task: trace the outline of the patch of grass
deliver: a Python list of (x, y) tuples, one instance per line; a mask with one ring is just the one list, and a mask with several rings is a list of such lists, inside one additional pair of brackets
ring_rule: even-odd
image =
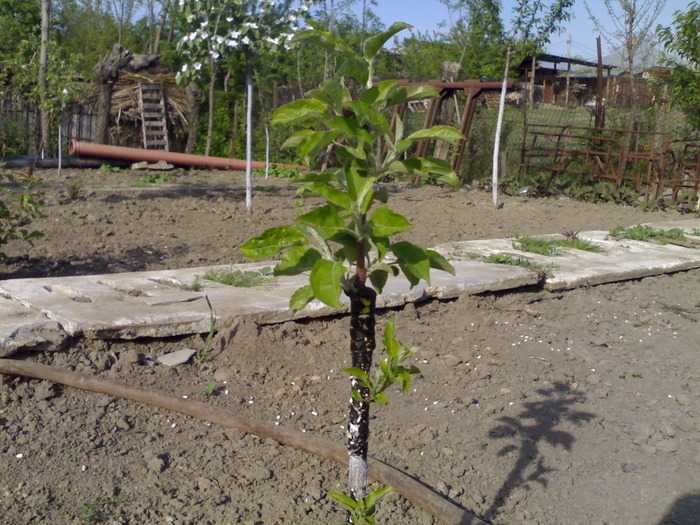
[(513, 248), (523, 251), (545, 256), (560, 256), (564, 253), (557, 249), (555, 241), (539, 239), (529, 236), (520, 236), (516, 235), (513, 243), (512, 244)]
[(182, 289), (186, 291), (198, 292), (202, 290), (204, 286), (202, 282), (202, 277), (198, 275), (195, 278), (193, 282), (189, 284), (183, 284)]
[(556, 265), (549, 265), (545, 267), (539, 264), (520, 257), (515, 257), (502, 254), (492, 254), (487, 257), (483, 258), (483, 261), (487, 263), (500, 264), (519, 266), (533, 270), (545, 272), (545, 271), (555, 269)]
[(85, 502), (81, 508), (77, 517), (81, 523), (86, 525), (91, 524), (101, 523), (120, 518), (122, 513), (118, 506), (128, 501), (127, 497), (118, 496), (106, 497), (100, 497), (98, 496), (87, 502)]
[(154, 184), (168, 182), (172, 179), (172, 175), (169, 173), (158, 173), (154, 174), (145, 175), (139, 180), (139, 184), (142, 185)]
[(595, 253), (601, 253), (605, 251), (603, 247), (589, 241), (573, 236), (569, 236), (564, 239), (549, 241), (555, 246), (585, 251)]
[(122, 172), (121, 168), (107, 164), (104, 164), (99, 167), (100, 171), (111, 172)]
[(238, 270), (210, 270), (201, 276), (203, 279), (218, 283), (236, 287), (253, 287), (261, 285), (270, 280), (271, 268), (264, 268), (257, 271), (245, 272)]
[(631, 377), (636, 378), (642, 378), (643, 376), (643, 374), (638, 372), (633, 372), (631, 375)]
[(663, 303), (659, 302), (660, 305), (663, 311), (670, 312), (692, 322), (697, 322), (698, 318), (694, 314), (700, 313), (693, 310), (689, 308), (685, 308), (679, 305), (670, 305)]
[(650, 226), (646, 225), (638, 225), (628, 228), (619, 226), (608, 233), (611, 237), (619, 239), (627, 239), (646, 242), (656, 242), (662, 244), (666, 244), (672, 241), (685, 241), (686, 237), (682, 229), (676, 228), (668, 230), (659, 229), (657, 230)]

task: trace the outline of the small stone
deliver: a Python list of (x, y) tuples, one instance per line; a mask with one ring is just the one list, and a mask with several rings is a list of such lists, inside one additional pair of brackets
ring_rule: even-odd
[(449, 354), (444, 357), (444, 362), (446, 366), (450, 367), (454, 367), (462, 363), (462, 359), (453, 355)]
[(215, 371), (213, 376), (214, 380), (219, 381), (227, 381), (234, 375), (231, 369), (227, 367), (221, 367)]
[(443, 481), (439, 481), (436, 487), (437, 491), (442, 494), (446, 496), (449, 494), (450, 489), (448, 485)]
[(623, 463), (621, 467), (622, 471), (626, 473), (632, 473), (638, 470), (638, 468), (635, 464), (631, 463)]
[(118, 362), (120, 366), (135, 364), (139, 364), (141, 361), (141, 356), (134, 349), (130, 349), (120, 354)]
[(662, 440), (654, 443), (653, 442), (653, 446), (658, 450), (662, 452), (673, 453), (677, 451), (677, 445), (676, 441), (672, 440)]
[(156, 473), (160, 473), (164, 471), (166, 467), (165, 463), (163, 459), (157, 456), (152, 456), (149, 458), (147, 458), (146, 465), (148, 469)]
[(175, 367), (185, 363), (197, 352), (192, 349), (187, 348), (169, 353), (158, 357), (157, 360), (162, 364), (169, 367)]

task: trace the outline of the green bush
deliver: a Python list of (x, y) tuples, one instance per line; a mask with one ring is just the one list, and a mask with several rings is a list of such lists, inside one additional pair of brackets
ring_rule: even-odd
[[(33, 239), (41, 237), (43, 233), (27, 229), (34, 219), (42, 216), (41, 210), (43, 203), (41, 199), (42, 194), (34, 190), (41, 181), (31, 177), (17, 176), (9, 172), (1, 172), (0, 179), (2, 186), (0, 196), (0, 248), (13, 239), (18, 239), (32, 244)], [(5, 258), (6, 254), (0, 250), (0, 258)]]

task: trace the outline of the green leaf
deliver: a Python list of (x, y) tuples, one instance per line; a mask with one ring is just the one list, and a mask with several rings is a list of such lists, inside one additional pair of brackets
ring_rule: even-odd
[(392, 316), (391, 320), (390, 320), (385, 328), (383, 335), (383, 343), (387, 353), (392, 359), (396, 359), (398, 357), (399, 343), (394, 337), (395, 323), (395, 316)]
[(396, 145), (397, 152), (402, 152), (407, 150), (410, 145), (417, 141), (426, 139), (431, 140), (436, 139), (445, 141), (452, 144), (456, 143), (459, 140), (464, 138), (464, 136), (452, 126), (439, 125), (428, 129), (422, 129), (415, 132), (410, 135)]
[(455, 270), (453, 266), (447, 261), (447, 259), (440, 254), (436, 250), (427, 249), (427, 253), (430, 259), (430, 267), (436, 269), (442, 270), (455, 276)]
[(338, 213), (338, 209), (332, 205), (327, 205), (318, 207), (307, 213), (297, 217), (296, 222), (305, 224), (311, 226), (320, 234), (323, 239), (327, 240), (345, 229), (345, 224)]
[(281, 149), (287, 149), (296, 148), (307, 138), (315, 132), (312, 130), (304, 130), (293, 134), (285, 140), (281, 146)]
[(314, 299), (314, 293), (311, 285), (305, 285), (295, 291), (290, 300), (290, 309), (293, 311), (298, 311), (302, 309), (310, 302)]
[(348, 374), (357, 378), (366, 384), (370, 383), (370, 378), (368, 374), (359, 367), (350, 367), (348, 368), (343, 368), (342, 371), (348, 373)]
[(406, 241), (402, 241), (391, 245), (390, 250), (397, 258), (402, 269), (411, 282), (415, 285), (413, 281), (412, 276), (430, 283), (430, 260), (425, 249), (421, 247)]
[(366, 60), (370, 61), (374, 59), (380, 50), (391, 37), (403, 30), (411, 28), (411, 25), (404, 23), (397, 23), (399, 22), (393, 24), (388, 30), (370, 37), (365, 40), (363, 44), (363, 55)]
[(373, 491), (366, 495), (364, 499), (367, 506), (375, 506), (377, 501), (384, 496), (394, 490), (392, 487), (384, 487)]
[(425, 85), (416, 85), (414, 86), (401, 87), (391, 93), (387, 100), (386, 104), (390, 107), (399, 104), (431, 98), (435, 98), (439, 97), (439, 93), (433, 86)]
[(362, 125), (369, 125), (383, 135), (390, 135), (391, 133), (389, 122), (386, 117), (371, 106), (361, 101), (353, 101), (346, 105), (354, 112), (354, 113)]
[(349, 90), (336, 78), (332, 78), (321, 84), (318, 89), (317, 88), (310, 91), (307, 95), (308, 97), (319, 101), (323, 103), (337, 111), (339, 111), (345, 101), (350, 100), (351, 96)]
[(252, 259), (260, 259), (270, 257), (276, 254), (283, 249), (295, 246), (308, 245), (308, 241), (304, 235), (295, 228), (291, 226), (272, 227), (261, 234), (248, 240), (245, 244), (240, 247), (240, 250), (243, 255)]
[(341, 209), (350, 210), (353, 208), (353, 202), (346, 193), (327, 184), (317, 183), (312, 183), (305, 186), (311, 191), (323, 197), (333, 204), (338, 205)]
[(377, 293), (381, 293), (388, 279), (388, 272), (385, 270), (374, 270), (369, 274), (369, 278), (373, 286)]
[(321, 257), (320, 253), (316, 249), (306, 246), (295, 246), (288, 250), (282, 257), (282, 262), (276, 265), (274, 269), (274, 275), (295, 275), (312, 269), (314, 265)]
[(334, 141), (338, 134), (336, 131), (320, 131), (308, 134), (301, 140), (299, 142), (297, 148), (299, 153), (307, 165), (311, 165), (315, 163), (315, 161), (319, 154), (323, 149)]
[(315, 297), (329, 306), (337, 308), (341, 306), (339, 299), (341, 291), (341, 278), (345, 272), (345, 268), (342, 262), (338, 261), (332, 261), (321, 259), (314, 266), (311, 272), (310, 279), (310, 283)]
[(387, 237), (411, 228), (411, 224), (406, 218), (390, 209), (386, 206), (381, 206), (373, 212), (369, 220), (371, 224), (374, 235), (381, 237)]
[(330, 497), (337, 503), (346, 509), (350, 511), (354, 511), (357, 505), (356, 501), (352, 498), (346, 495), (340, 493), (330, 492), (329, 491), (328, 496)]
[(292, 124), (301, 122), (312, 119), (324, 118), (328, 116), (328, 107), (320, 101), (307, 99), (300, 99), (285, 105), (279, 108), (272, 114), (271, 121), (274, 124)]
[(382, 392), (376, 392), (373, 397), (374, 401), (382, 405), (387, 405), (388, 403), (388, 399), (386, 395)]

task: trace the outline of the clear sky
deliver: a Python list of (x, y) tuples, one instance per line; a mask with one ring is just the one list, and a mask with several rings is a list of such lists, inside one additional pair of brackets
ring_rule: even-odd
[[(394, 22), (407, 22), (420, 32), (439, 30), (441, 22), (449, 23), (448, 9), (438, 0), (377, 0), (377, 6), (371, 6), (373, 10), (387, 26)], [(547, 51), (555, 55), (567, 56), (567, 42), (570, 34), (572, 40), (571, 55), (594, 60), (596, 55), (596, 36), (603, 36), (597, 34), (595, 26), (587, 14), (583, 0), (575, 0), (572, 20), (566, 24), (561, 35), (553, 35)], [(687, 8), (688, 0), (668, 0), (664, 9), (657, 22), (663, 24), (670, 24), (674, 12)], [(503, 0), (502, 15), (507, 24), (513, 17), (513, 6), (518, 4), (516, 0)], [(604, 11), (602, 2), (598, 0), (588, 0), (588, 4), (599, 11), (600, 21), (604, 24), (609, 23), (608, 14)], [(604, 38), (601, 38), (604, 57), (610, 50)], [(356, 3), (356, 10), (361, 10), (362, 0)]]

